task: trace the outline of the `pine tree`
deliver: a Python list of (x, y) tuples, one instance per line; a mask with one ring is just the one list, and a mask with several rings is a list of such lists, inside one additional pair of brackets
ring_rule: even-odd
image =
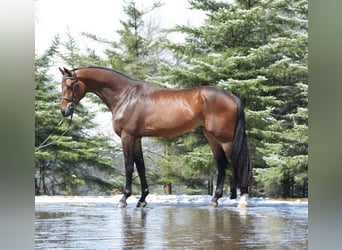
[(205, 85), (217, 85), (232, 92), (243, 100), (245, 107), (248, 139), (250, 151), (256, 171), (256, 187), (266, 190), (266, 194), (286, 196), (293, 196), (294, 187), (307, 182), (307, 109), (308, 102), (307, 83), (307, 1), (281, 0), (276, 2), (267, 0), (253, 1), (237, 1), (233, 3), (226, 3), (207, 0), (192, 0), (192, 7), (206, 12), (207, 18), (202, 26), (196, 28), (185, 26), (178, 26), (170, 31), (175, 32), (182, 32), (186, 37), (186, 42), (182, 44), (171, 43), (167, 46), (172, 50), (177, 59), (176, 64), (166, 65), (163, 69), (164, 78), (169, 83), (173, 83), (179, 87), (189, 87)]
[(53, 41), (51, 46), (45, 52), (42, 56), (36, 59), (35, 77), (36, 83), (35, 92), (36, 96), (35, 103), (35, 142), (36, 150), (35, 154), (36, 166), (36, 179), (35, 177), (36, 194), (44, 193), (44, 194), (48, 193), (46, 181), (46, 174), (49, 163), (48, 158), (52, 155), (46, 152), (42, 152), (41, 149), (50, 143), (48, 140), (58, 122), (59, 116), (56, 112), (47, 112), (53, 110), (57, 110), (55, 104), (56, 94), (53, 94), (54, 86), (46, 84), (45, 83), (52, 80), (47, 74), (52, 59), (58, 52), (58, 47), (60, 43), (60, 39), (57, 35)]
[(108, 139), (102, 136), (91, 136), (88, 131), (94, 127), (93, 117), (82, 105), (78, 105), (77, 109), (70, 126), (65, 122), (60, 127), (58, 124), (61, 119), (61, 115), (59, 109), (59, 103), (60, 91), (55, 87), (61, 84), (53, 82), (52, 77), (47, 73), (59, 51), (60, 39), (56, 37), (47, 51), (40, 56), (36, 58), (36, 64), (35, 73), (36, 77), (35, 102), (35, 151), (36, 173), (35, 179), (36, 187), (36, 194), (75, 194), (76, 190), (76, 185), (83, 186), (96, 184), (101, 190), (112, 188), (116, 183), (110, 183), (107, 179), (95, 176), (94, 171), (109, 175), (113, 174), (112, 169), (112, 160), (109, 148)]
[[(106, 56), (104, 60), (104, 65), (127, 75), (132, 78), (139, 80), (154, 80), (151, 77), (156, 75), (158, 71), (158, 66), (162, 60), (162, 54), (165, 52), (161, 45), (163, 38), (157, 23), (152, 21), (146, 21), (146, 15), (163, 4), (157, 2), (148, 8), (138, 8), (134, 1), (129, 1), (123, 8), (124, 12), (127, 16), (127, 20), (120, 20), (122, 28), (116, 31), (119, 35), (119, 41), (109, 41), (106, 39), (98, 37), (95, 34), (83, 33), (84, 36), (88, 38), (108, 46), (104, 52)], [(173, 173), (170, 177), (168, 168), (174, 168), (170, 164), (168, 155), (164, 155), (156, 154), (148, 149), (153, 147), (151, 140), (147, 139), (144, 144), (148, 146), (144, 157), (145, 161), (151, 159), (151, 161), (145, 163), (147, 170), (147, 178), (151, 184), (158, 184), (171, 185), (171, 179), (177, 178)], [(134, 177), (133, 186), (134, 189), (141, 184), (136, 182)], [(167, 149), (167, 139), (164, 139), (165, 147)], [(154, 140), (159, 146), (160, 140)], [(157, 160), (160, 156), (162, 159)], [(159, 166), (164, 166), (164, 168)]]
[(151, 57), (154, 51), (158, 49), (158, 45), (152, 43), (151, 36), (145, 33), (144, 16), (152, 10), (161, 6), (160, 2), (156, 3), (150, 8), (138, 9), (134, 1), (130, 1), (123, 9), (125, 13), (128, 17), (127, 21), (119, 20), (123, 27), (123, 28), (117, 31), (120, 36), (120, 42), (113, 45), (113, 49), (106, 50), (106, 52), (113, 68), (125, 73), (136, 79), (144, 79), (149, 75), (155, 74), (155, 61), (157, 57)]
[(148, 13), (163, 5), (159, 2), (154, 3), (151, 8), (137, 8), (135, 1), (131, 0), (123, 7), (124, 12), (127, 16), (127, 20), (120, 20), (122, 28), (116, 31), (119, 35), (119, 41), (111, 41), (98, 37), (95, 35), (84, 32), (83, 35), (93, 40), (110, 46), (104, 51), (106, 56), (106, 66), (125, 74), (135, 79), (144, 80), (157, 72), (157, 65), (159, 60), (159, 56), (162, 52), (160, 44), (161, 38), (158, 25), (154, 25), (153, 22), (146, 22), (145, 18)]

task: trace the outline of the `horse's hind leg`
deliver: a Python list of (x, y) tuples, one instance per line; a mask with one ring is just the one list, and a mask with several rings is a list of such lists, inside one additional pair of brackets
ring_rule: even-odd
[(141, 143), (141, 138), (137, 140), (135, 146), (135, 154), (134, 161), (136, 165), (140, 179), (141, 185), (141, 197), (138, 202), (137, 205), (137, 207), (145, 207), (147, 204), (145, 200), (146, 196), (150, 193), (149, 192), (148, 186), (145, 174), (145, 168), (142, 150)]
[(219, 206), (218, 205), (218, 199), (222, 197), (226, 172), (228, 162), (227, 159), (225, 152), (220, 144), (215, 140), (211, 134), (211, 133), (204, 129), (201, 129), (208, 140), (216, 162), (217, 166), (217, 185), (215, 193), (209, 205), (215, 207)]
[(231, 191), (230, 195), (230, 199), (236, 199), (237, 197), (237, 189), (236, 185), (237, 181), (236, 180), (236, 176), (234, 171), (232, 168), (232, 175), (229, 179), (230, 185), (230, 191)]

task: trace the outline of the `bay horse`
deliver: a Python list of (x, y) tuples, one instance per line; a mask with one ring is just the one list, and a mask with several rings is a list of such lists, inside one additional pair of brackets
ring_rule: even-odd
[(118, 207), (127, 207), (126, 199), (131, 195), (132, 176), (135, 163), (141, 183), (141, 196), (136, 207), (146, 207), (145, 197), (150, 193), (145, 175), (145, 168), (141, 143), (142, 136), (158, 137), (175, 136), (180, 135), (200, 126), (211, 147), (217, 166), (217, 185), (214, 196), (209, 205), (214, 207), (218, 206), (218, 199), (222, 197), (225, 176), (225, 172), (228, 166), (228, 158), (232, 161), (233, 187), (231, 198), (236, 198), (236, 187), (240, 188), (241, 196), (238, 207), (246, 207), (251, 179), (252, 166), (249, 159), (245, 129), (245, 120), (243, 106), (241, 100), (233, 94), (222, 89), (211, 86), (206, 86), (184, 89), (168, 89), (155, 86), (142, 81), (134, 80), (120, 73), (110, 69), (98, 67), (84, 67), (70, 70), (59, 68), (63, 76), (62, 81), (62, 95), (60, 103), (61, 112), (64, 117), (72, 116), (76, 106), (88, 91), (97, 95), (106, 105), (112, 113), (112, 123), (115, 133), (121, 138), (125, 164), (126, 183), (123, 196), (119, 202)]

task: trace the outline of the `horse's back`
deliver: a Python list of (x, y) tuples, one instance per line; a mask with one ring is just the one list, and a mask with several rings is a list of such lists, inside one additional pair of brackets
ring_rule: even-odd
[(184, 89), (171, 89), (148, 86), (144, 83), (139, 83), (133, 98), (127, 99), (127, 102), (131, 102), (130, 105), (125, 105), (125, 109), (120, 113), (125, 114), (121, 122), (125, 127), (138, 136), (174, 136), (182, 134), (200, 126), (211, 132), (223, 141), (229, 140), (233, 137), (234, 133), (237, 106), (236, 106), (233, 95), (228, 92), (219, 88), (208, 86)]
[(200, 89), (196, 88), (191, 89), (157, 89), (148, 93), (145, 93), (140, 103), (145, 105), (139, 105), (140, 112), (139, 113), (140, 128), (141, 134), (152, 136), (173, 136), (182, 134), (196, 127), (203, 125), (203, 101), (201, 97)]
[[(170, 125), (170, 132), (176, 127), (178, 128), (174, 130), (178, 134), (188, 131), (196, 127), (201, 126), (214, 134), (223, 141), (233, 140), (234, 132), (237, 116), (237, 105), (235, 101), (235, 97), (229, 92), (217, 87), (209, 86), (201, 86), (201, 87), (182, 89), (160, 89), (150, 93), (148, 98), (151, 105), (147, 105), (145, 111), (150, 109), (149, 115), (146, 115), (146, 120), (152, 121), (153, 125), (158, 123), (161, 127), (165, 126), (168, 128)], [(146, 124), (150, 124), (150, 122), (146, 122)]]
[(163, 116), (165, 120), (169, 120), (164, 124), (173, 124), (172, 126), (178, 127), (177, 131), (182, 132), (188, 131), (196, 127), (201, 126), (214, 135), (214, 137), (223, 142), (233, 141), (234, 133), (238, 114), (237, 109), (236, 97), (232, 93), (220, 88), (212, 86), (201, 86), (201, 87), (182, 89), (163, 89), (155, 93), (154, 97), (158, 96), (161, 101), (156, 103), (163, 104), (159, 107), (156, 115)]

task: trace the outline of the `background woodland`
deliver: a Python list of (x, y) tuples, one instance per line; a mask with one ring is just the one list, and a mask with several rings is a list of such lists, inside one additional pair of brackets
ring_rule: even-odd
[[(66, 121), (58, 127), (61, 117), (59, 105), (61, 79), (54, 79), (50, 70), (58, 70), (57, 62), (63, 62), (63, 66), (69, 68), (94, 65), (111, 68), (133, 78), (169, 88), (182, 88), (211, 85), (227, 89), (242, 99), (245, 107), (248, 143), (253, 166), (253, 195), (272, 197), (308, 197), (308, 0), (302, 0), (236, 0), (233, 4), (211, 0), (190, 0), (191, 8), (203, 11), (206, 17), (202, 25), (195, 27), (184, 25), (161, 31), (157, 23), (145, 18), (148, 13), (161, 6), (160, 2), (140, 10), (132, 0), (123, 7), (127, 18), (121, 21), (121, 29), (113, 31), (118, 33), (120, 39), (113, 41), (84, 32), (84, 38), (100, 44), (105, 48), (99, 56), (93, 49), (81, 50), (71, 33), (65, 41), (57, 35), (43, 54), (35, 57), (35, 175), (36, 195), (98, 195), (120, 193), (124, 186), (124, 169), (123, 156), (120, 143), (105, 133), (94, 117), (97, 112), (109, 112), (96, 96), (88, 95), (76, 109), (71, 125)], [(212, 194), (216, 180), (215, 164), (208, 144), (199, 129), (179, 137), (165, 138), (145, 138), (142, 143), (151, 193), (170, 194)], [(177, 41), (167, 39), (167, 34), (180, 33), (184, 39)], [(140, 185), (138, 178), (134, 178), (133, 192), (138, 193)], [(227, 193), (229, 193), (229, 178), (226, 179)], [(98, 107), (96, 113), (91, 107)]]

